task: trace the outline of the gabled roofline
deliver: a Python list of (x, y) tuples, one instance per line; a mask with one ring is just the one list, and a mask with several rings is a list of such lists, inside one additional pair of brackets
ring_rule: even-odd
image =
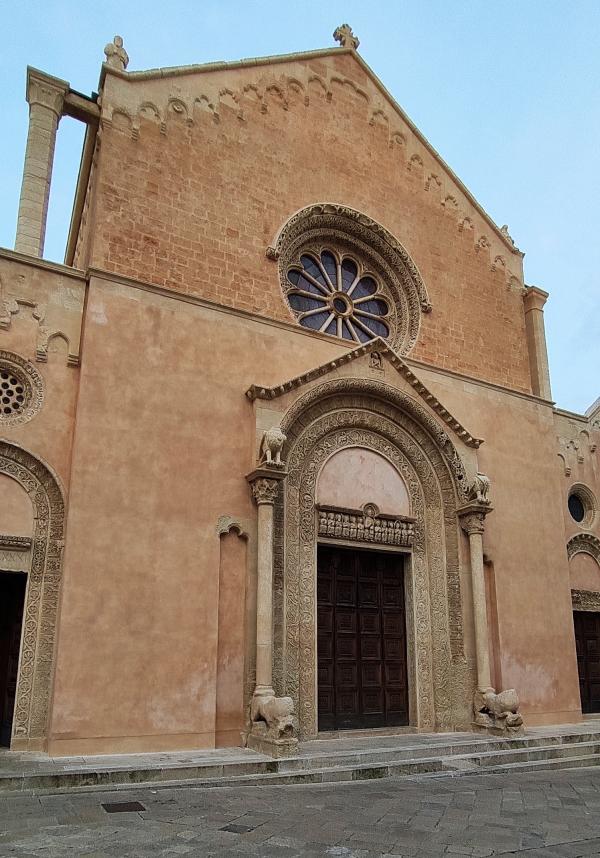
[(408, 116), (372, 69), (357, 51), (348, 47), (332, 47), (323, 49), (231, 61), (220, 61), (202, 64), (158, 68), (142, 71), (129, 72), (110, 66), (105, 62), (102, 66), (99, 86), (101, 90), (106, 74), (108, 74), (133, 82), (168, 78), (191, 74), (263, 66), (298, 61), (311, 60), (323, 57), (350, 54), (366, 73), (393, 109), (409, 127), (418, 139), (437, 161), (450, 179), (456, 184), (510, 252), (521, 259), (526, 255), (511, 242), (439, 153)]
[(476, 449), (483, 443), (483, 439), (475, 438), (443, 406), (435, 396), (419, 379), (396, 352), (381, 338), (376, 338), (370, 342), (349, 351), (339, 357), (325, 363), (279, 385), (272, 387), (265, 387), (253, 384), (245, 393), (249, 401), (262, 400), (272, 400), (294, 389), (301, 387), (309, 382), (326, 375), (341, 365), (349, 363), (362, 356), (376, 352), (386, 359), (411, 385), (428, 405), (454, 432), (466, 445)]

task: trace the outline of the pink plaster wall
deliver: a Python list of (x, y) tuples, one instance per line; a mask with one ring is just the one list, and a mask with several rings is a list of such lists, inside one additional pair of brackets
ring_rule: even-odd
[(404, 515), (410, 515), (410, 502), (405, 483), (393, 465), (381, 455), (369, 450), (358, 448), (348, 448), (333, 455), (324, 465), (319, 475), (317, 487), (317, 503), (360, 510), (367, 503), (376, 503), (381, 513)]

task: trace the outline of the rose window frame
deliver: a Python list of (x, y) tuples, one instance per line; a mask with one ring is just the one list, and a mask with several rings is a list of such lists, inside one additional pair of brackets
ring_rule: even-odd
[(287, 283), (286, 299), (300, 325), (304, 328), (340, 338), (361, 345), (380, 337), (387, 339), (396, 320), (393, 300), (381, 282), (380, 277), (354, 254), (328, 244), (308, 249), (301, 253), (298, 260), (289, 266), (286, 279)]

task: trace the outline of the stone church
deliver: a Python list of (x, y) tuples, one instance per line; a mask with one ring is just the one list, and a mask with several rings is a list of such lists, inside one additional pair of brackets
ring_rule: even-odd
[[(259, 59), (132, 71), (120, 36), (106, 46), (97, 93), (85, 96), (60, 79), (29, 67), (26, 88), (30, 115), (15, 250), (0, 250), (0, 694), (2, 746), (64, 755), (246, 746), (277, 756), (293, 753), (304, 739), (368, 730), (521, 732), (529, 726), (574, 723), (600, 708), (600, 400), (584, 415), (559, 410), (551, 397), (543, 319), (547, 293), (523, 280), (523, 256), (505, 226), (498, 227), (363, 61), (350, 27), (342, 25), (331, 48)], [(64, 265), (43, 261), (44, 234), (57, 125), (67, 115), (86, 125)]]

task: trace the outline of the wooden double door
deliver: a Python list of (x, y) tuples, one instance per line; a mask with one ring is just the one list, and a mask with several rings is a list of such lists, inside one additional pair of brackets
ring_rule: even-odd
[(600, 713), (600, 613), (574, 611), (574, 622), (582, 713)]
[(401, 555), (341, 548), (321, 544), (318, 548), (317, 580), (318, 727), (320, 731), (408, 725), (408, 694), (403, 559)]

